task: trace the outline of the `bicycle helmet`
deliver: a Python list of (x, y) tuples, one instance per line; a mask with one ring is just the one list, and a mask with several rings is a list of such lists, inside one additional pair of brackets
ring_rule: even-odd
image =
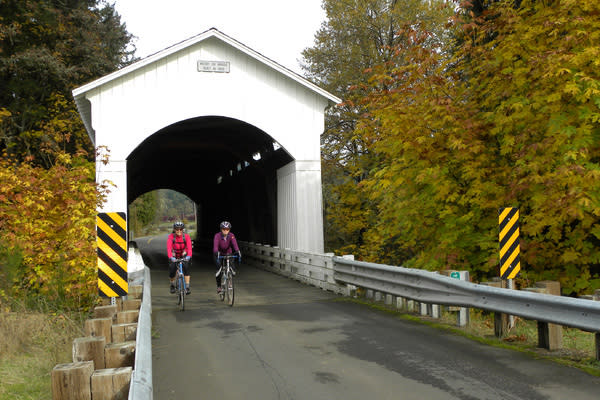
[(178, 221), (173, 224), (173, 230), (180, 229), (182, 229), (182, 231), (185, 227), (184, 223), (180, 221)]
[(220, 229), (231, 229), (231, 223), (227, 221), (224, 221), (220, 223)]

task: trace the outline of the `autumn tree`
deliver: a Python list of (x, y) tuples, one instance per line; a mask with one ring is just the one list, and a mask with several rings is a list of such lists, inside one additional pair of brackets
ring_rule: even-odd
[(399, 1), (395, 0), (323, 0), (327, 18), (315, 36), (315, 45), (303, 52), (305, 76), (344, 100), (344, 104), (329, 110), (326, 120), (326, 128), (322, 138), (323, 190), (324, 197), (326, 249), (357, 254), (364, 239), (363, 235), (369, 223), (369, 199), (356, 187), (369, 173), (376, 161), (376, 156), (371, 152), (370, 145), (363, 137), (355, 134), (356, 122), (363, 110), (355, 99), (362, 94), (355, 90), (365, 84), (369, 76), (369, 68), (393, 60), (399, 61), (394, 55), (395, 47), (407, 39), (401, 32), (402, 27), (419, 21), (422, 28), (432, 32), (438, 39), (445, 35), (444, 25), (452, 13), (447, 1), (439, 0), (424, 2), (420, 0)]
[(96, 211), (107, 187), (96, 185), (93, 161), (94, 153), (72, 98), (71, 89), (116, 70), (131, 61), (134, 48), (129, 46), (132, 37), (126, 30), (112, 4), (99, 0), (0, 0), (0, 283), (0, 301), (10, 297), (30, 300), (39, 298), (61, 309), (88, 309), (97, 297), (96, 247), (95, 226)]
[(159, 202), (159, 191), (151, 191), (140, 196), (131, 203), (128, 208), (129, 212), (129, 221), (130, 229), (139, 236), (139, 233), (146, 227), (155, 221), (157, 214)]
[(551, 279), (560, 281), (565, 293), (579, 293), (599, 287), (600, 243), (600, 90), (599, 60), (600, 46), (600, 5), (593, 1), (523, 1), (517, 8), (513, 1), (499, 1), (488, 7), (486, 19), (464, 23), (458, 18), (455, 33), (461, 44), (453, 58), (449, 59), (421, 44), (425, 39), (417, 30), (409, 34), (415, 39), (409, 44), (396, 47), (396, 54), (403, 62), (378, 66), (370, 82), (372, 90), (363, 103), (368, 112), (360, 122), (356, 134), (374, 142), (372, 146), (383, 158), (362, 185), (379, 216), (368, 229), (363, 253), (372, 260), (393, 262), (427, 269), (462, 268), (471, 270), (477, 279), (497, 275), (498, 208), (509, 206), (518, 207), (521, 215), (521, 243), (522, 279)]
[(97, 186), (95, 181), (94, 164), (81, 155), (62, 154), (55, 155), (55, 164), (47, 170), (28, 161), (18, 162), (6, 156), (0, 159), (0, 245), (0, 302), (8, 297), (32, 301), (43, 298), (44, 302), (62, 310), (88, 310), (97, 297), (97, 263), (95, 229), (96, 219), (96, 209), (101, 203), (108, 187)]
[(79, 149), (85, 149), (93, 158), (93, 150), (77, 115), (70, 91), (76, 87), (115, 70), (131, 61), (134, 48), (129, 45), (132, 38), (116, 12), (113, 5), (102, 0), (51, 0), (5, 0), (0, 3), (0, 108), (9, 114), (0, 125), (0, 150), (5, 150), (8, 156), (20, 159), (30, 156), (35, 157), (35, 162), (48, 168), (53, 163), (48, 154), (61, 149), (74, 153)]

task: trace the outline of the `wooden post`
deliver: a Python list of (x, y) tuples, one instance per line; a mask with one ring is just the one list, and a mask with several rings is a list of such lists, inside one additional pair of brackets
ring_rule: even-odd
[[(505, 336), (509, 330), (509, 316), (506, 314), (498, 312), (494, 312), (494, 336), (500, 338)], [(482, 285), (490, 286), (495, 287), (501, 288), (506, 287), (505, 282), (507, 281), (498, 279), (490, 282), (481, 282)]]
[(117, 313), (116, 322), (117, 324), (134, 323), (138, 321), (139, 315), (139, 310), (129, 310), (127, 311), (122, 311)]
[(141, 306), (141, 299), (126, 299), (128, 300), (123, 300), (122, 305), (122, 311), (137, 310), (139, 310)]
[(52, 400), (91, 400), (91, 377), (94, 371), (94, 365), (93, 361), (78, 362), (63, 364), (57, 364), (51, 372), (52, 390)]
[(384, 301), (386, 305), (391, 305), (393, 301), (393, 296), (390, 294), (385, 294), (385, 299)]
[(105, 306), (98, 306), (94, 308), (94, 318), (111, 318), (114, 320), (118, 311), (116, 305), (109, 305)]
[(91, 384), (92, 400), (127, 400), (129, 396), (129, 390), (132, 372), (132, 367), (125, 367), (123, 368), (114, 368), (98, 370), (94, 371), (91, 377)]
[(132, 341), (136, 340), (137, 328), (138, 323), (130, 323), (128, 324), (118, 324), (112, 325), (112, 331), (113, 343), (122, 343), (128, 341)]
[(405, 310), (406, 308), (406, 299), (402, 297), (398, 296), (397, 298), (396, 296), (396, 308), (400, 309), (401, 310)]
[(112, 318), (97, 318), (93, 319), (89, 319), (85, 321), (85, 331), (86, 335), (91, 336), (101, 336), (105, 337), (107, 343), (112, 342), (111, 331), (111, 327), (113, 322)]
[[(494, 315), (494, 328), (495, 336), (500, 338), (505, 336), (509, 331), (511, 326), (510, 321), (510, 317), (508, 314), (495, 312)], [(508, 288), (507, 280), (503, 279), (499, 283), (501, 288), (506, 289)]]
[[(538, 330), (538, 347), (550, 350), (554, 350), (562, 348), (562, 327), (563, 326), (545, 322), (539, 321), (537, 322)], [(560, 296), (561, 293), (560, 288), (560, 283), (553, 281), (541, 281), (534, 284), (537, 287), (543, 288), (547, 294)]]
[(77, 338), (73, 340), (72, 357), (74, 362), (89, 361), (93, 361), (94, 365), (94, 369), (101, 369), (105, 368), (105, 358), (104, 349), (106, 342), (105, 338), (103, 336), (95, 337), (87, 337)]
[(105, 347), (105, 360), (106, 368), (110, 368), (133, 367), (135, 362), (135, 351), (136, 341), (127, 341), (129, 342), (108, 344)]
[(117, 309), (117, 311), (122, 311), (122, 298), (120, 297), (115, 297), (117, 298), (111, 297), (101, 297), (101, 302), (100, 306), (106, 306), (115, 305)]
[[(466, 307), (452, 306), (448, 306), (446, 310), (453, 312), (457, 312), (457, 324), (459, 327), (468, 326), (470, 319), (470, 309)], [(463, 281), (470, 281), (470, 276), (469, 271), (461, 271), (446, 269), (448, 270), (444, 270), (438, 271), (439, 274)], [(432, 310), (432, 316), (434, 311)]]
[(143, 285), (130, 285), (128, 288), (128, 296), (127, 294), (128, 299), (141, 299), (143, 295)]

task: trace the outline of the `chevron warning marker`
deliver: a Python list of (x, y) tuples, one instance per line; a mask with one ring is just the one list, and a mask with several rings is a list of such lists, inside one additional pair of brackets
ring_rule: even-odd
[(126, 213), (122, 212), (115, 212), (111, 213), (99, 213), (97, 216), (97, 243), (98, 265), (98, 283), (100, 295), (104, 297), (119, 297), (127, 295), (128, 289), (127, 258), (128, 258), (127, 245)]
[(518, 221), (519, 215), (519, 209), (508, 207), (499, 209), (499, 237), (500, 259), (500, 277), (503, 279), (512, 279), (516, 277), (520, 271), (520, 255), (519, 232), (519, 225)]

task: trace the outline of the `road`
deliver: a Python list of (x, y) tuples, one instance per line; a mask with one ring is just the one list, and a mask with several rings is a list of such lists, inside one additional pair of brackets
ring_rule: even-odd
[(139, 238), (137, 242), (147, 266), (152, 270), (153, 374), (154, 400), (187, 399), (403, 399), (450, 399), (473, 400), (539, 399), (574, 400), (599, 399), (600, 379), (575, 369), (513, 351), (486, 346), (459, 336), (349, 302), (334, 294), (242, 264), (236, 279), (236, 301), (231, 309), (216, 297), (215, 269), (203, 254), (210, 255), (210, 249), (196, 244), (192, 271), (192, 293), (187, 298), (185, 312), (178, 311), (175, 298), (168, 290), (165, 237)]

